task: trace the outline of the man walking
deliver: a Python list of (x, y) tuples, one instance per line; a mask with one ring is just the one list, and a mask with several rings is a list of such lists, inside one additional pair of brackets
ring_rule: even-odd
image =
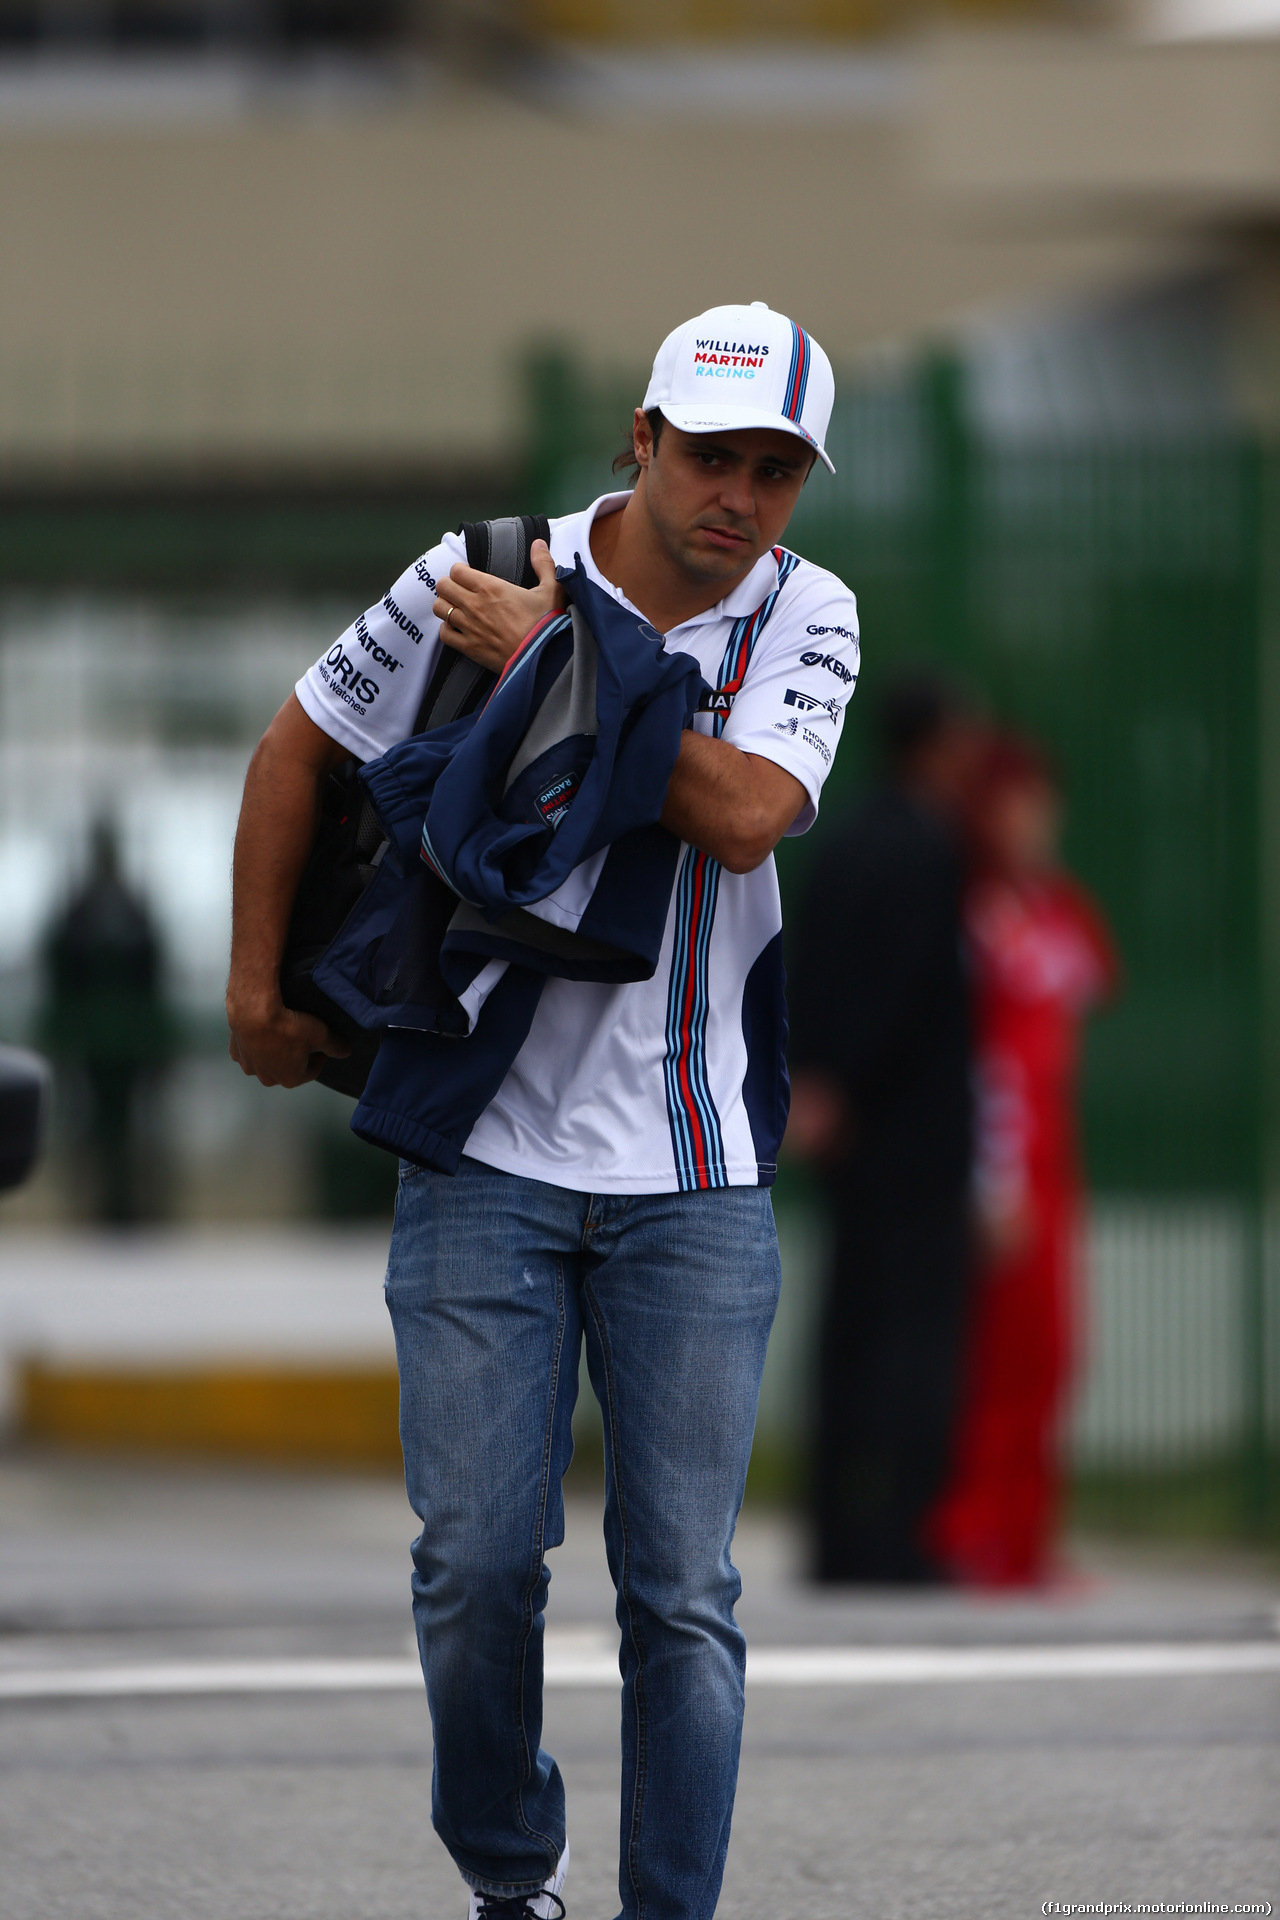
[(320, 1022), (282, 1007), (277, 976), (290, 902), (310, 844), (320, 779), (348, 754), (371, 760), (408, 734), (442, 644), (499, 669), (557, 598), (556, 569), (580, 558), (591, 580), (697, 660), (710, 692), (680, 747), (660, 821), (682, 843), (661, 954), (652, 980), (618, 986), (549, 978), (514, 1066), (472, 1131), (455, 1177), (404, 1164), (385, 1289), (397, 1341), (407, 1488), (424, 1528), (414, 1547), (413, 1602), (435, 1741), (433, 1822), (470, 1887), (472, 1919), (543, 1920), (562, 1913), (567, 1850), (562, 1776), (540, 1744), (545, 1552), (563, 1538), (562, 1495), (582, 1341), (605, 1422), (606, 1546), (618, 1597), (623, 1689), (620, 1890), (624, 1920), (710, 1920), (723, 1874), (738, 1764), (746, 1650), (732, 1613), (741, 1585), (730, 1559), (780, 1275), (769, 1193), (787, 1109), (780, 907), (772, 847), (812, 824), (859, 666), (855, 601), (844, 585), (779, 544), (826, 433), (834, 391), (826, 354), (791, 320), (758, 304), (715, 308), (674, 330), (659, 351), (625, 462), (638, 470), (634, 486), (551, 524), (550, 549), (534, 545), (539, 587), (524, 591), (467, 567), (461, 540), (447, 535), (343, 636), (338, 657), (362, 662), (355, 689), (318, 662), (271, 724), (250, 767), (236, 846), (233, 953), (228, 1005), (233, 1058), (268, 1084), (300, 1084), (341, 1048)]

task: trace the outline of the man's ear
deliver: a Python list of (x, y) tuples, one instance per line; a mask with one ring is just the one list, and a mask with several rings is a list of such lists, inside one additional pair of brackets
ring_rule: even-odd
[(634, 411), (632, 435), (634, 450), (642, 472), (655, 456), (652, 428), (643, 409), (638, 407)]

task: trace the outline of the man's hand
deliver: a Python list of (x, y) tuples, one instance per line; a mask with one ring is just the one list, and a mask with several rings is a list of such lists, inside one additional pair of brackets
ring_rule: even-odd
[(247, 1075), (258, 1078), (265, 1086), (295, 1087), (317, 1078), (328, 1058), (348, 1056), (350, 1045), (334, 1034), (318, 1018), (286, 1008), (278, 997), (249, 1006), (234, 1002), (229, 993), (227, 1004), (231, 1056)]
[(537, 539), (532, 545), (529, 556), (540, 585), (526, 590), (459, 562), (441, 583), (432, 610), (441, 621), (441, 641), (482, 666), (499, 672), (543, 615), (566, 606), (565, 596), (555, 577), (555, 563), (545, 542)]

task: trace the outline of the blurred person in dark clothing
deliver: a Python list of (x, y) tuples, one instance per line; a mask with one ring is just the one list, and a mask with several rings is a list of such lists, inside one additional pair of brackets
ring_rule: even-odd
[(920, 1582), (942, 1577), (921, 1539), (921, 1525), (943, 1482), (955, 1405), (969, 1254), (971, 1127), (969, 1008), (961, 941), (962, 863), (960, 828), (967, 786), (981, 742), (977, 723), (956, 690), (939, 677), (918, 674), (899, 679), (884, 693), (878, 714), (885, 780), (842, 829), (824, 845), (799, 918), (791, 985), (793, 1089), (788, 1148), (815, 1161), (824, 1177), (836, 1229), (822, 1316), (817, 1427), (812, 1479), (817, 1578), (827, 1581)]
[(93, 1217), (107, 1224), (128, 1225), (158, 1212), (155, 1156), (146, 1152), (144, 1102), (171, 1050), (170, 1022), (161, 987), (162, 955), (158, 936), (147, 906), (121, 876), (117, 834), (109, 821), (99, 820), (92, 829), (89, 876), (49, 928), (44, 945), (45, 999), (40, 1024), (41, 1041), (69, 1079), (76, 1151), (87, 1175), (81, 1187)]
[(1051, 1577), (1060, 1500), (1058, 1447), (1076, 1343), (1076, 1274), (1082, 1190), (1076, 1135), (1075, 1098), (1081, 1028), (1088, 1012), (1115, 992), (1118, 968), (1111, 939), (1096, 903), (1057, 864), (1060, 794), (1052, 769), (1035, 745), (1008, 735), (992, 738), (984, 752), (971, 799), (972, 872), (964, 916), (974, 991), (977, 1124), (975, 1195), (979, 1247), (952, 1472), (925, 1534), (953, 1579), (995, 1587), (1038, 1585)]

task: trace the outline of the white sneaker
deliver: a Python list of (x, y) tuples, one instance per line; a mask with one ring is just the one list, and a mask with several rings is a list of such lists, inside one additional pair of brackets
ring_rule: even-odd
[(560, 1896), (567, 1876), (570, 1858), (569, 1844), (567, 1840), (554, 1872), (544, 1883), (541, 1892), (519, 1896), (500, 1897), (471, 1891), (468, 1920), (565, 1920), (566, 1909)]

